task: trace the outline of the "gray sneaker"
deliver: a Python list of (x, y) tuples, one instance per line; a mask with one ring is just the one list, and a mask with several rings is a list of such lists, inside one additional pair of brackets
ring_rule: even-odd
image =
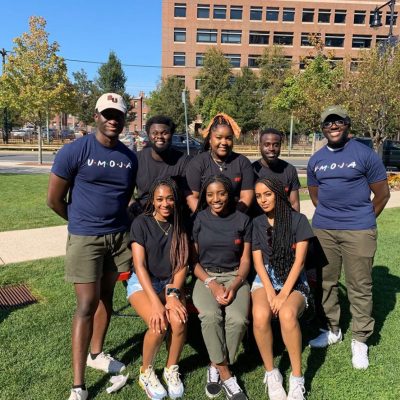
[(237, 377), (232, 376), (232, 377), (222, 382), (222, 388), (224, 389), (226, 397), (227, 400), (248, 400), (247, 396), (245, 394), (238, 384), (236, 378)]
[(101, 370), (108, 373), (114, 374), (119, 373), (126, 369), (125, 365), (121, 362), (115, 359), (108, 354), (102, 352), (93, 360), (90, 354), (88, 354), (87, 361), (87, 366), (96, 369)]
[(208, 398), (214, 398), (219, 396), (222, 392), (222, 387), (219, 373), (218, 369), (211, 365), (209, 365), (207, 369), (207, 381), (205, 389), (205, 392)]

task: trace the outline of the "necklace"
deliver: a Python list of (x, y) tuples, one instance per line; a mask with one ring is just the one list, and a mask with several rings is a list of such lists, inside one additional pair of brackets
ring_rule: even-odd
[(165, 236), (168, 236), (168, 234), (172, 225), (173, 224), (169, 224), (168, 228), (165, 230), (161, 225), (158, 220), (154, 217), (153, 217), (159, 227), (164, 233)]
[(211, 152), (210, 151), (210, 156), (215, 164), (216, 164), (221, 172), (226, 169), (226, 166), (225, 161), (220, 162), (214, 159), (214, 157), (213, 157)]

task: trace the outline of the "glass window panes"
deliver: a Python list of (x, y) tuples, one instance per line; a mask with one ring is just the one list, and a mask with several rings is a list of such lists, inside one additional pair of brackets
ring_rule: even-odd
[(214, 5), (213, 12), (213, 18), (216, 19), (226, 19), (226, 6), (224, 5)]
[(330, 23), (330, 19), (331, 11), (330, 9), (322, 9), (318, 10), (318, 22), (321, 23)]
[(262, 19), (262, 7), (255, 7), (251, 6), (250, 9), (250, 20), (257, 21), (261, 21)]
[(259, 55), (249, 55), (248, 58), (248, 67), (253, 68), (259, 68), (259, 62), (261, 58), (261, 56)]
[(328, 47), (344, 47), (344, 34), (326, 34), (325, 37), (325, 46)]
[(185, 76), (183, 75), (175, 75), (175, 77), (184, 83), (185, 83)]
[(201, 86), (201, 79), (195, 79), (195, 90), (200, 90)]
[(250, 31), (249, 34), (249, 44), (258, 44), (267, 45), (269, 42), (269, 31)]
[(369, 48), (371, 47), (372, 37), (371, 35), (353, 35), (352, 40), (352, 48)]
[(366, 11), (364, 10), (356, 10), (354, 13), (354, 24), (359, 25), (365, 25), (366, 15)]
[(302, 22), (314, 22), (314, 9), (310, 9), (304, 8), (302, 14)]
[(174, 6), (174, 17), (186, 17), (186, 4), (184, 3), (175, 3)]
[(310, 33), (301, 33), (301, 46), (312, 46), (311, 42), (310, 41)]
[(198, 29), (197, 32), (197, 42), (204, 43), (216, 43), (217, 41), (217, 30), (215, 29)]
[(279, 17), (279, 8), (277, 7), (267, 7), (266, 12), (266, 20), (269, 21), (278, 21)]
[(242, 31), (238, 30), (222, 30), (221, 35), (221, 43), (227, 43), (240, 44), (241, 42)]
[(346, 20), (346, 10), (335, 10), (334, 23), (337, 24), (345, 24)]
[[(390, 26), (391, 15), (389, 11), (386, 15), (385, 24), (386, 26)], [(397, 23), (397, 18), (398, 14), (399, 13), (395, 12), (393, 18), (393, 25), (394, 27)]]
[(208, 5), (202, 4), (198, 4), (197, 7), (197, 18), (203, 18), (208, 19), (210, 15), (210, 6)]
[(186, 40), (186, 28), (174, 28), (174, 41), (177, 42), (185, 42)]
[(240, 68), (241, 59), (241, 55), (239, 54), (225, 54), (225, 57), (229, 60), (231, 67), (236, 68)]
[(275, 32), (273, 38), (273, 43), (277, 45), (288, 46), (292, 46), (293, 44), (293, 32)]
[(173, 59), (173, 65), (176, 66), (185, 66), (185, 53), (183, 52), (174, 52)]
[(230, 9), (230, 19), (233, 20), (242, 20), (242, 16), (243, 8), (242, 6), (231, 6)]
[(283, 22), (294, 22), (295, 16), (295, 9), (293, 8), (284, 8), (282, 18)]
[(204, 53), (196, 53), (196, 66), (198, 67), (202, 67), (204, 64)]

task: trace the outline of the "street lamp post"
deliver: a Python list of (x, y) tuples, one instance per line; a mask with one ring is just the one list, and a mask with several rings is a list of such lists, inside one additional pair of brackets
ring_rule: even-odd
[[(3, 121), (3, 143), (8, 143), (8, 112), (7, 107), (4, 108)], [(2, 57), (2, 72), (4, 73), (5, 64), (5, 60), (7, 53), (7, 51), (3, 48), (4, 49), (0, 50), (0, 53)]]
[(374, 10), (372, 21), (369, 26), (373, 28), (378, 28), (382, 26), (381, 16), (380, 14), (380, 10), (387, 6), (391, 7), (390, 8), (390, 11), (389, 30), (387, 41), (388, 45), (391, 46), (395, 45), (397, 41), (397, 39), (393, 34), (393, 30), (395, 14), (395, 8), (396, 0), (390, 0), (385, 3), (379, 7), (376, 7)]
[(184, 107), (185, 122), (186, 138), (187, 150), (187, 154), (190, 155), (189, 142), (188, 126), (187, 107), (186, 94), (186, 90), (185, 88), (182, 92), (182, 100)]

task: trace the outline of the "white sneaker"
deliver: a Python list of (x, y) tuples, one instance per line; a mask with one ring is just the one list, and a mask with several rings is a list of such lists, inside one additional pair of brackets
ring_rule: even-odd
[(275, 368), (269, 372), (265, 372), (263, 383), (267, 386), (265, 386), (265, 391), (268, 392), (269, 400), (286, 400), (287, 398), (286, 393), (284, 389), (282, 384), (283, 382), (283, 378), (280, 372), (277, 368)]
[(145, 390), (146, 394), (150, 399), (154, 400), (158, 400), (163, 399), (167, 396), (167, 392), (163, 386), (160, 382), (151, 365), (143, 372), (140, 371), (139, 380), (139, 385)]
[(221, 394), (222, 388), (220, 376), (218, 369), (214, 367), (214, 366), (210, 364), (207, 369), (207, 384), (206, 382), (205, 392), (208, 398), (213, 398), (217, 397)]
[(322, 333), (314, 339), (313, 339), (309, 341), (309, 346), (315, 348), (324, 348), (330, 345), (338, 343), (342, 341), (342, 334), (340, 328), (339, 330), (336, 334), (329, 330), (319, 329)]
[(244, 393), (240, 387), (237, 382), (236, 377), (232, 376), (232, 377), (222, 382), (222, 388), (224, 389), (226, 397), (227, 400), (248, 400), (246, 395)]
[(304, 385), (304, 377), (295, 377), (291, 375), (290, 374), (289, 385), (289, 390), (287, 398), (287, 400), (305, 400), (305, 396), (304, 396), (306, 391)]
[(168, 388), (168, 394), (171, 399), (175, 399), (183, 397), (184, 391), (184, 387), (182, 382), (180, 378), (179, 367), (178, 365), (173, 365), (168, 368), (164, 367), (163, 379)]
[(89, 391), (78, 388), (80, 389), (71, 389), (71, 393), (69, 399), (67, 400), (86, 400), (88, 397), (88, 392)]
[(121, 372), (126, 369), (125, 365), (119, 361), (115, 359), (108, 354), (102, 352), (93, 360), (90, 354), (88, 354), (87, 361), (87, 366), (96, 369), (101, 370), (108, 373), (115, 374)]
[(352, 364), (355, 369), (367, 369), (369, 365), (368, 354), (368, 346), (364, 343), (358, 341), (354, 339), (353, 338), (351, 343), (352, 355)]

